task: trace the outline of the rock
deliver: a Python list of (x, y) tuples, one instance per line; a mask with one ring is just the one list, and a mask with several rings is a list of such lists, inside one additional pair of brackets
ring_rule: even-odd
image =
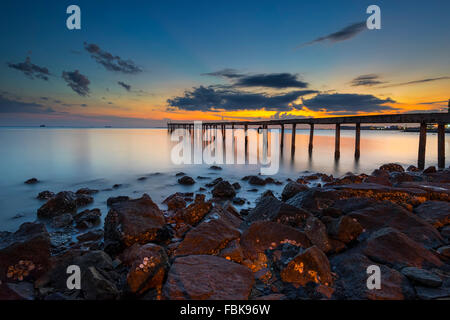
[(337, 275), (337, 279), (335, 283), (336, 292), (334, 296), (338, 299), (361, 300), (401, 300), (414, 298), (414, 290), (405, 277), (399, 272), (384, 265), (377, 265), (380, 269), (381, 279), (381, 289), (371, 290), (367, 288), (367, 277), (368, 279), (367, 268), (371, 265), (376, 264), (357, 251), (351, 250), (334, 256), (330, 260), (331, 268)]
[(113, 300), (119, 297), (120, 293), (115, 284), (104, 276), (97, 270), (95, 266), (91, 266), (86, 269), (82, 270), (82, 277), (83, 281), (82, 285), (82, 289), (87, 300)]
[(446, 226), (444, 227), (440, 230), (440, 232), (441, 236), (445, 239), (447, 239), (447, 244), (450, 240), (450, 226)]
[(35, 279), (48, 270), (50, 262), (50, 237), (44, 225), (37, 223), (23, 223), (16, 232), (4, 234), (0, 240), (0, 281), (5, 281), (9, 269), (13, 273), (10, 278), (14, 279), (20, 277), (24, 279), (30, 278)]
[(217, 178), (210, 183), (204, 185), (207, 187), (213, 187), (220, 182), (223, 181), (223, 178), (219, 177), (220, 178)]
[(138, 294), (142, 294), (151, 289), (161, 289), (163, 284), (164, 278), (169, 267), (168, 257), (164, 249), (160, 246), (155, 244), (150, 243), (143, 245), (136, 244), (126, 249), (122, 255), (122, 260), (124, 264), (130, 267), (130, 269), (127, 275), (127, 285), (131, 293)]
[(349, 216), (344, 216), (337, 219), (332, 219), (331, 223), (327, 224), (327, 229), (329, 236), (342, 242), (346, 244), (356, 239), (363, 232), (363, 228), (359, 222), (356, 219)]
[(241, 189), (241, 185), (237, 182), (236, 182), (232, 184), (233, 188), (236, 190), (237, 190)]
[(213, 165), (209, 167), (209, 169), (214, 170), (221, 170), (223, 169), (219, 166)]
[(20, 282), (18, 283), (7, 283), (8, 288), (14, 292), (14, 294), (24, 300), (34, 300), (35, 298), (34, 287), (32, 283), (28, 282)]
[(390, 164), (385, 164), (380, 167), (379, 170), (382, 170), (390, 172), (404, 172), (404, 170), (402, 166), (394, 163), (388, 163)]
[(262, 186), (266, 184), (266, 181), (258, 176), (253, 176), (255, 175), (248, 177), (248, 183), (251, 185), (255, 185)]
[(43, 191), (38, 194), (37, 199), (42, 200), (47, 200), (53, 197), (54, 197), (55, 194), (53, 192), (46, 190), (47, 191)]
[(81, 195), (68, 191), (62, 191), (52, 198), (48, 200), (45, 204), (38, 209), (37, 214), (39, 218), (52, 218), (56, 216), (61, 215), (65, 213), (75, 213), (78, 207), (84, 206), (93, 202), (93, 198), (90, 196), (81, 194)]
[(183, 176), (186, 174), (183, 172), (179, 172), (175, 174), (176, 177)]
[(236, 194), (236, 192), (233, 186), (227, 181), (221, 181), (215, 185), (213, 190), (212, 191), (213, 196), (216, 198), (233, 198)]
[(141, 198), (132, 200), (125, 201), (113, 204), (105, 219), (105, 224), (104, 228), (105, 234), (105, 247), (111, 246), (110, 252), (128, 247), (136, 243), (144, 244), (153, 241), (161, 241), (167, 236), (165, 226), (165, 219), (162, 212), (146, 193)]
[(402, 274), (404, 275), (415, 284), (417, 284), (422, 285), (428, 287), (438, 287), (442, 285), (442, 279), (434, 273), (426, 270), (421, 269), (414, 267), (406, 267), (401, 270)]
[(77, 236), (77, 240), (81, 242), (92, 241), (94, 241), (102, 239), (104, 234), (103, 230), (99, 229), (91, 231), (90, 231)]
[[(392, 184), (389, 179), (389, 178), (388, 174), (387, 176), (370, 176), (366, 177), (363, 181), (363, 183), (371, 183), (383, 185), (388, 186), (392, 186)], [(387, 171), (382, 171), (385, 172)]]
[(325, 225), (317, 218), (311, 216), (311, 217), (307, 218), (306, 223), (304, 227), (304, 231), (307, 237), (308, 237), (312, 244), (316, 246), (321, 250), (326, 253), (332, 250), (332, 245), (329, 240), (327, 233), (327, 229)]
[(186, 202), (182, 196), (176, 194), (175, 196), (167, 198), (163, 203), (166, 203), (168, 207), (168, 210), (173, 210), (182, 209), (186, 207)]
[(442, 201), (426, 201), (419, 206), (414, 209), (414, 212), (420, 217), (432, 225), (436, 228), (440, 228), (450, 224), (450, 203)]
[(392, 227), (405, 234), (412, 239), (423, 244), (426, 248), (434, 248), (443, 244), (443, 240), (437, 230), (416, 215), (393, 203), (388, 201), (384, 201), (382, 202), (378, 202), (368, 207), (361, 209), (352, 211), (348, 215), (353, 218), (355, 218), (364, 229), (370, 233), (385, 227)]
[(99, 192), (99, 190), (87, 188), (82, 188), (78, 190), (77, 189), (76, 194), (83, 195), (90, 195), (95, 194)]
[(76, 228), (80, 229), (84, 229), (91, 228), (99, 224), (101, 219), (101, 214), (100, 209), (96, 208), (90, 210), (88, 209), (81, 212), (74, 216), (74, 219), (76, 224)]
[(52, 227), (55, 228), (63, 228), (68, 226), (72, 224), (73, 220), (72, 214), (68, 213), (67, 213), (60, 215), (53, 218), (52, 221)]
[(210, 201), (205, 202), (205, 196), (197, 194), (194, 202), (187, 207), (183, 209), (176, 211), (173, 219), (178, 223), (186, 223), (190, 225), (195, 226), (211, 209), (212, 205)]
[(420, 244), (411, 239), (404, 234), (392, 228), (385, 228), (379, 230), (371, 235), (363, 252), (372, 260), (397, 268), (407, 267), (416, 267), (420, 268), (430, 266), (441, 266), (443, 263), (432, 253)]
[(390, 181), (395, 185), (397, 185), (404, 182), (412, 182), (418, 180), (418, 177), (415, 176), (405, 172), (392, 172), (390, 176)]
[(246, 201), (244, 198), (235, 197), (233, 200), (233, 204), (240, 205), (244, 205)]
[(260, 253), (264, 254), (265, 250), (269, 249), (270, 247), (275, 248), (279, 245), (285, 243), (290, 243), (299, 248), (307, 248), (311, 246), (311, 243), (305, 233), (294, 228), (278, 223), (267, 221), (256, 221), (250, 225), (250, 227), (241, 235), (241, 244), (245, 257), (251, 260), (257, 260)]
[(444, 246), (437, 249), (437, 252), (441, 255), (445, 257), (450, 258), (450, 246), (448, 245), (446, 246)]
[(112, 206), (112, 205), (117, 203), (127, 201), (131, 199), (127, 196), (119, 196), (117, 197), (111, 197), (107, 199), (107, 206)]
[(35, 184), (39, 182), (40, 181), (36, 178), (31, 178), (27, 180), (23, 183), (28, 184)]
[(296, 195), (297, 193), (308, 190), (309, 189), (306, 185), (291, 181), (285, 186), (282, 192), (282, 201), (286, 201)]
[(252, 209), (246, 219), (246, 221), (251, 222), (262, 220), (263, 221), (269, 221), (278, 222), (289, 225), (294, 226), (299, 226), (303, 225), (306, 220), (310, 215), (307, 211), (295, 207), (285, 203), (279, 200), (272, 196), (267, 196), (261, 198), (254, 209)]
[(330, 269), (330, 264), (325, 254), (316, 246), (312, 246), (296, 256), (295, 256), (281, 272), (281, 277), (283, 281), (299, 286), (303, 286), (310, 282), (319, 283), (330, 287), (333, 281)]
[(195, 180), (192, 178), (188, 176), (183, 176), (182, 178), (178, 179), (178, 183), (184, 185), (191, 185), (195, 184)]
[(429, 167), (423, 171), (423, 174), (427, 174), (436, 173), (437, 171), (435, 167), (436, 166), (431, 166)]
[(416, 167), (414, 165), (410, 165), (406, 170), (406, 171), (411, 172), (419, 172), (420, 170)]
[(227, 246), (220, 252), (219, 256), (220, 256), (228, 260), (230, 260), (240, 264), (243, 262), (244, 258), (244, 254), (238, 239), (229, 242)]
[(183, 240), (175, 251), (175, 256), (184, 255), (206, 254), (217, 255), (229, 242), (240, 237), (240, 232), (237, 228), (240, 224), (241, 220), (231, 216), (227, 211), (215, 209), (198, 226), (190, 230), (186, 235)]
[(266, 177), (268, 178), (264, 179), (265, 183), (268, 184), (274, 184), (279, 185), (283, 184), (281, 182), (276, 180), (271, 177)]
[(169, 272), (168, 277), (163, 289), (163, 295), (167, 299), (219, 300), (241, 300), (248, 299), (254, 282), (251, 270), (246, 267), (219, 257), (207, 255), (193, 255), (189, 256), (176, 258)]
[(140, 181), (144, 181), (147, 180), (147, 177), (146, 177), (142, 176), (144, 177), (140, 177), (136, 180)]

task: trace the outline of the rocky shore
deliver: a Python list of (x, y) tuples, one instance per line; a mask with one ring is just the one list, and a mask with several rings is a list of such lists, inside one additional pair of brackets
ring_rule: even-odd
[[(349, 173), (339, 178), (319, 173), (303, 175), (283, 182), (260, 176), (248, 176), (241, 179), (255, 188), (249, 191), (258, 192), (260, 187), (278, 184), (286, 185), (278, 198), (270, 191), (264, 191), (252, 209), (236, 210), (237, 205), (247, 202), (239, 181), (226, 181), (220, 178), (205, 184), (201, 177), (193, 178), (181, 173), (173, 178), (181, 184), (202, 185), (197, 193), (176, 193), (168, 196), (161, 208), (146, 194), (136, 199), (123, 196), (108, 199), (109, 212), (82, 208), (92, 203), (98, 191), (85, 188), (75, 192), (63, 191), (56, 194), (46, 190), (36, 195), (44, 203), (37, 211), (37, 222), (22, 224), (16, 232), (0, 232), (0, 299), (74, 300), (80, 299), (240, 299), (273, 300), (300, 299), (450, 299), (450, 169), (437, 171), (433, 166), (421, 172), (412, 166), (405, 169), (397, 164), (385, 164), (369, 175)], [(67, 268), (72, 265), (79, 266), (81, 271), (81, 289), (67, 289)], [(377, 265), (381, 271), (381, 289), (367, 289), (367, 267)]]

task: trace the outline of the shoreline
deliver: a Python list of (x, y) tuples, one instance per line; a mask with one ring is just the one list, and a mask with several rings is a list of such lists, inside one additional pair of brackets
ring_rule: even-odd
[[(64, 191), (54, 194), (46, 190), (38, 194), (43, 203), (37, 211), (37, 221), (22, 224), (16, 232), (0, 232), (0, 299), (158, 299), (203, 299), (318, 299), (432, 299), (450, 296), (449, 240), (450, 236), (450, 169), (438, 171), (432, 166), (421, 172), (412, 165), (406, 169), (396, 164), (386, 164), (370, 174), (348, 174), (338, 178), (323, 173), (314, 173), (281, 181), (256, 175), (241, 178), (255, 188), (245, 192), (257, 192), (264, 186), (278, 185), (284, 188), (279, 198), (267, 189), (250, 208), (239, 211), (234, 207), (248, 201), (238, 195), (242, 192), (240, 182), (226, 181), (219, 177), (213, 181), (190, 177), (180, 173), (176, 178), (181, 185), (202, 185), (196, 192), (176, 192), (162, 201), (168, 208), (157, 206), (147, 194), (137, 199), (121, 196), (107, 199), (108, 212), (83, 208), (93, 202), (98, 190), (83, 188), (75, 192)], [(379, 265), (387, 281), (381, 290), (373, 291), (365, 288), (366, 268), (372, 264)], [(79, 290), (69, 290), (66, 286), (66, 267), (73, 264), (79, 265), (88, 286)], [(213, 170), (220, 176), (220, 166)], [(48, 226), (58, 231), (48, 233)], [(99, 222), (104, 215), (104, 226)]]

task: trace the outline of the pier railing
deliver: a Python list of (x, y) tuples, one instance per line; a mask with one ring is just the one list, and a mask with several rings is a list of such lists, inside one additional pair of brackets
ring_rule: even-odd
[[(402, 123), (406, 124), (415, 123), (420, 125), (418, 156), (418, 169), (424, 169), (425, 159), (427, 125), (436, 124), (438, 128), (437, 132), (438, 138), (438, 168), (445, 168), (445, 125), (450, 124), (450, 112), (448, 113), (431, 113), (397, 114), (372, 115), (368, 116), (351, 116), (320, 118), (300, 118), (273, 120), (251, 121), (232, 121), (202, 122), (202, 130), (214, 129), (221, 128), (223, 134), (227, 128), (234, 129), (239, 126), (244, 128), (246, 135), (245, 140), (247, 144), (247, 131), (250, 126), (257, 126), (265, 130), (270, 126), (281, 126), (281, 140), (280, 147), (284, 148), (284, 134), (285, 126), (291, 126), (292, 130), (291, 141), (291, 149), (292, 155), (295, 151), (295, 138), (296, 126), (301, 124), (310, 126), (310, 131), (308, 151), (311, 155), (313, 148), (314, 125), (335, 125), (335, 159), (339, 159), (340, 155), (340, 138), (341, 124), (355, 124), (355, 158), (360, 158), (360, 138), (361, 124), (387, 124)], [(191, 130), (195, 127), (193, 122), (168, 122), (168, 130), (172, 131), (178, 128), (182, 128)]]

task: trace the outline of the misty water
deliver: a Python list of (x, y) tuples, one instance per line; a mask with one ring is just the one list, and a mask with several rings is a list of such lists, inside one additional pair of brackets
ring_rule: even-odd
[[(36, 199), (37, 194), (45, 189), (55, 192), (66, 190), (75, 191), (84, 187), (101, 190), (94, 197), (94, 203), (86, 208), (100, 208), (104, 217), (107, 212), (106, 199), (113, 196), (124, 195), (137, 198), (146, 192), (163, 209), (162, 201), (173, 192), (195, 192), (219, 176), (232, 183), (239, 182), (242, 187), (236, 196), (249, 200), (246, 204), (237, 208), (251, 207), (262, 192), (268, 189), (279, 195), (287, 179), (314, 172), (323, 172), (338, 177), (348, 172), (359, 173), (369, 173), (384, 163), (394, 162), (406, 166), (417, 163), (418, 133), (406, 133), (398, 131), (361, 131), (361, 156), (358, 161), (354, 159), (354, 130), (341, 130), (341, 156), (338, 162), (334, 158), (334, 130), (315, 130), (313, 155), (308, 154), (309, 129), (297, 129), (295, 155), (291, 156), (291, 131), (285, 130), (285, 146), (281, 155), (279, 172), (272, 177), (284, 183), (280, 186), (271, 184), (258, 188), (257, 192), (248, 190), (256, 188), (241, 180), (243, 176), (260, 173), (260, 165), (228, 164), (220, 165), (224, 170), (211, 170), (209, 164), (176, 165), (171, 160), (171, 151), (176, 142), (172, 142), (167, 129), (65, 128), (0, 128), (0, 230), (13, 231), (22, 223), (36, 220), (36, 211), (44, 202)], [(427, 137), (426, 165), (437, 165), (437, 135), (430, 132)], [(175, 175), (181, 171), (195, 179), (196, 183), (191, 186), (180, 186)], [(446, 167), (450, 164), (450, 144), (446, 141)], [(23, 184), (26, 180), (35, 176), (40, 182), (33, 185)], [(244, 153), (244, 145), (236, 142), (235, 153)], [(243, 130), (236, 129), (236, 138), (243, 134)], [(251, 148), (250, 154), (257, 153), (258, 149)], [(207, 187), (205, 192), (209, 197), (211, 189)], [(208, 179), (197, 179), (198, 175)], [(143, 176), (146, 180), (137, 180)]]

